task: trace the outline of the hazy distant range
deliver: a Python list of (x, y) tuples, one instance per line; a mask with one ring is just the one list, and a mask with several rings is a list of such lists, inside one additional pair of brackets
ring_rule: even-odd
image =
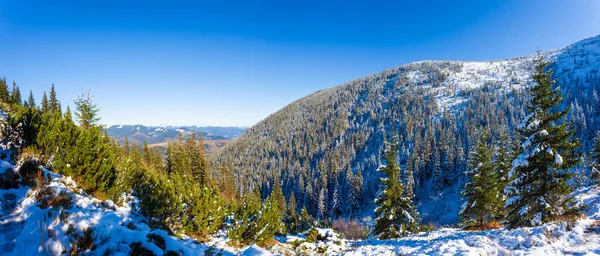
[(107, 128), (107, 134), (123, 143), (126, 137), (131, 145), (134, 143), (141, 147), (146, 141), (151, 147), (158, 147), (163, 153), (168, 141), (177, 139), (180, 133), (185, 138), (193, 132), (203, 135), (205, 145), (208, 151), (212, 151), (225, 145), (230, 140), (241, 136), (247, 128), (245, 127), (230, 127), (208, 126), (198, 127), (200, 126), (155, 126), (133, 125), (114, 125)]

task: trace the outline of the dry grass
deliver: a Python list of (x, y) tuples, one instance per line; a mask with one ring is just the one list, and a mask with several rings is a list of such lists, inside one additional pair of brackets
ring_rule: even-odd
[(92, 228), (89, 228), (84, 231), (82, 236), (77, 236), (72, 243), (72, 246), (71, 255), (79, 255), (82, 253), (87, 250), (93, 250), (95, 249), (94, 238), (93, 234), (94, 232)]
[(270, 247), (279, 244), (279, 242), (273, 238), (269, 238), (271, 239), (266, 239), (266, 240), (259, 243), (257, 243), (257, 245), (263, 247), (263, 248), (268, 247)]
[(464, 230), (469, 231), (481, 231), (493, 229), (499, 229), (504, 227), (502, 224), (496, 221), (490, 221), (492, 222), (485, 223), (482, 225), (476, 225), (465, 227)]
[(369, 228), (355, 219), (336, 219), (333, 224), (333, 229), (339, 232), (344, 238), (352, 240), (363, 240), (367, 238), (369, 232)]
[(72, 206), (73, 197), (69, 193), (62, 191), (56, 194), (53, 189), (48, 187), (43, 187), (45, 188), (40, 189), (36, 195), (36, 200), (40, 202), (40, 208), (45, 209), (51, 207), (57, 209), (59, 208), (70, 209)]

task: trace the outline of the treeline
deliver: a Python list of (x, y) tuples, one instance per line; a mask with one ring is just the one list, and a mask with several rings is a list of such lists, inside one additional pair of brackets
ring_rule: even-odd
[(89, 93), (84, 93), (74, 101), (75, 110), (73, 114), (68, 106), (64, 113), (53, 84), (48, 95), (44, 93), (40, 105), (36, 103), (32, 92), (25, 102), (20, 97), (20, 89), (15, 82), (10, 90), (6, 84), (4, 78), (0, 82), (0, 108), (8, 115), (1, 137), (19, 148), (21, 161), (32, 162), (28, 166), (43, 166), (55, 172), (71, 177), (86, 191), (102, 199), (110, 199), (123, 204), (124, 195), (134, 195), (140, 200), (134, 206), (151, 227), (165, 228), (176, 234), (183, 233), (203, 241), (219, 229), (226, 229), (233, 245), (240, 246), (252, 243), (264, 244), (272, 242), (273, 235), (304, 230), (314, 226), (315, 222), (304, 208), (302, 216), (293, 201), (287, 206), (280, 187), (270, 195), (264, 196), (258, 191), (238, 197), (234, 189), (234, 178), (227, 165), (219, 166), (224, 175), (217, 177), (212, 176), (210, 164), (205, 154), (202, 138), (193, 134), (185, 139), (180, 136), (178, 140), (169, 143), (164, 157), (146, 144), (140, 147), (127, 141), (122, 145), (107, 136), (99, 123), (98, 107)]
[[(466, 229), (477, 229), (498, 228), (505, 224), (510, 228), (529, 226), (536, 226), (553, 221), (573, 221), (582, 217), (582, 211), (586, 206), (576, 204), (572, 195), (573, 185), (568, 184), (578, 170), (572, 171), (582, 160), (581, 144), (578, 139), (574, 139), (575, 129), (571, 122), (565, 120), (571, 108), (560, 108), (564, 98), (559, 87), (555, 87), (552, 70), (548, 70), (549, 63), (541, 54), (535, 59), (534, 86), (530, 88), (530, 98), (527, 105), (528, 114), (514, 132), (519, 135), (520, 144), (513, 147), (507, 140), (493, 141), (487, 132), (481, 133), (472, 152), (470, 152), (469, 166), (465, 174), (467, 180), (461, 194), (464, 200), (459, 214)], [(401, 176), (401, 168), (398, 162), (398, 137), (394, 136), (383, 151), (385, 163), (379, 170), (383, 173), (382, 187), (375, 201), (378, 206), (375, 210), (375, 224), (372, 234), (382, 239), (396, 238), (425, 229), (421, 223), (413, 202), (413, 191), (409, 186), (405, 186), (406, 178)], [(600, 163), (600, 131), (598, 131), (592, 156), (593, 182), (600, 185), (600, 177), (596, 168)]]

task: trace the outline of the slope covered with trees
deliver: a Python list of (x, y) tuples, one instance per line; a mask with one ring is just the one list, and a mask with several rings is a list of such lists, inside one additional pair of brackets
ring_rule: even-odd
[[(306, 207), (313, 216), (334, 220), (341, 216), (361, 216), (370, 214), (375, 196), (380, 186), (378, 168), (382, 163), (381, 151), (386, 135), (392, 131), (399, 136), (399, 160), (408, 189), (414, 190), (417, 208), (425, 221), (441, 224), (458, 222), (459, 191), (466, 178), (464, 174), (479, 134), (487, 132), (491, 144), (502, 141), (505, 155), (509, 153), (519, 141), (514, 129), (525, 116), (526, 105), (529, 93), (526, 89), (532, 85), (533, 55), (500, 61), (482, 62), (431, 61), (413, 63), (395, 68), (336, 87), (316, 92), (289, 105), (250, 128), (246, 133), (214, 154), (211, 160), (217, 166), (221, 163), (231, 164), (237, 192), (244, 194), (259, 189), (264, 197), (268, 195), (276, 183), (281, 183), (287, 201), (293, 192), (298, 207)], [(550, 68), (556, 71), (554, 75), (564, 95), (563, 107), (568, 105), (571, 110), (566, 118), (574, 123), (577, 138), (581, 138), (583, 152), (590, 152), (595, 134), (600, 126), (600, 83), (597, 66), (600, 61), (600, 36), (581, 41), (563, 49), (545, 52), (551, 61)], [(575, 184), (589, 184), (592, 157), (585, 153), (583, 164), (576, 167), (580, 171), (573, 178)], [(214, 168), (214, 176), (221, 176), (218, 169)]]

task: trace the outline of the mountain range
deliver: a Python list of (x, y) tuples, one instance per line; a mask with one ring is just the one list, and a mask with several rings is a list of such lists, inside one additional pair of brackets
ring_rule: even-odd
[(192, 133), (202, 135), (207, 149), (212, 150), (221, 147), (230, 140), (238, 137), (244, 133), (246, 129), (245, 127), (231, 127), (209, 126), (155, 126), (133, 125), (114, 125), (106, 128), (107, 134), (112, 137), (123, 143), (126, 137), (130, 143), (140, 146), (146, 142), (151, 146), (156, 146), (161, 148), (165, 148), (167, 142), (178, 138), (180, 133), (184, 139)]
[[(519, 139), (514, 129), (526, 115), (527, 90), (532, 84), (532, 65), (536, 54), (508, 59), (482, 62), (456, 61), (421, 61), (393, 68), (328, 89), (315, 92), (290, 104), (251, 127), (242, 135), (212, 154), (213, 164), (228, 163), (234, 171), (236, 188), (242, 194), (259, 188), (266, 196), (276, 183), (281, 183), (287, 200), (293, 192), (300, 207), (305, 206), (315, 216), (334, 218), (341, 216), (371, 216), (374, 199), (379, 187), (378, 168), (382, 163), (381, 151), (385, 142), (393, 135), (398, 138), (400, 153), (398, 157), (403, 169), (403, 180), (408, 188), (415, 191), (417, 206), (425, 222), (441, 225), (457, 224), (460, 201), (460, 188), (464, 181), (464, 172), (468, 167), (470, 153), (480, 133), (487, 131), (495, 143), (517, 144)], [(584, 162), (578, 169), (574, 183), (583, 184), (589, 181), (588, 149), (600, 126), (600, 80), (598, 74), (600, 67), (600, 36), (595, 36), (563, 48), (538, 53), (549, 58), (556, 82), (565, 96), (564, 107), (570, 107), (568, 118), (577, 130), (576, 137), (583, 140)], [(223, 175), (218, 171), (214, 171), (216, 176)]]

